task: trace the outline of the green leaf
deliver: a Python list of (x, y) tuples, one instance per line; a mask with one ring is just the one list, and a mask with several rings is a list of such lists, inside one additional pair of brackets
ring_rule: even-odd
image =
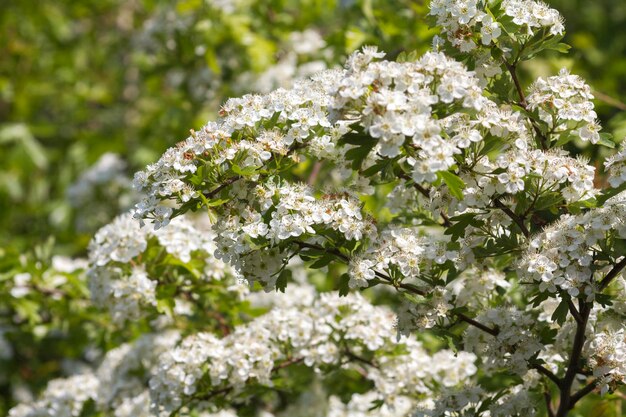
[(448, 171), (439, 171), (437, 174), (438, 177), (445, 182), (450, 192), (453, 196), (459, 200), (463, 200), (463, 195), (462, 191), (466, 185), (463, 180), (453, 173)]
[(609, 133), (600, 133), (600, 138), (597, 144), (608, 147), (612, 149), (616, 147), (616, 145), (614, 141), (613, 140), (613, 135)]
[(275, 285), (276, 291), (281, 291), (279, 292), (285, 293), (285, 290), (287, 286), (288, 281), (292, 278), (292, 274), (291, 270), (287, 269), (283, 269), (281, 273), (279, 275), (276, 281)]
[(361, 132), (352, 132), (345, 135), (339, 139), (338, 144), (342, 146), (345, 145), (350, 145), (361, 146), (365, 145), (373, 147), (377, 142), (377, 140), (366, 134)]
[(612, 188), (607, 190), (600, 195), (596, 197), (597, 202), (599, 207), (603, 206), (606, 201), (612, 197), (624, 191), (626, 191), (626, 183), (622, 183), (619, 187), (616, 188)]
[(475, 221), (476, 213), (466, 213), (452, 218), (449, 220), (453, 223), (452, 226), (448, 227), (444, 233), (451, 236), (453, 241), (457, 240), (465, 234), (465, 230), (470, 224), (478, 226), (484, 223), (481, 221)]
[(557, 44), (549, 47), (545, 49), (552, 50), (554, 50), (559, 52), (562, 53), (567, 53), (571, 48), (571, 46), (565, 43), (561, 42)]
[(539, 333), (539, 334), (542, 344), (547, 345), (553, 344), (553, 343), (555, 339), (558, 334), (558, 330), (553, 328), (547, 327), (543, 327)]
[(369, 144), (365, 144), (351, 149), (346, 152), (345, 156), (348, 161), (352, 161), (352, 169), (359, 170), (363, 162), (370, 152), (373, 147), (373, 143), (371, 146)]
[(551, 318), (554, 321), (561, 325), (566, 321), (567, 315), (569, 311), (568, 304), (566, 300), (562, 300), (554, 312)]
[(488, 155), (492, 152), (496, 150), (500, 150), (504, 144), (501, 139), (494, 136), (488, 135), (482, 143), (482, 148), (480, 151), (480, 155)]
[(172, 317), (174, 314), (175, 300), (172, 296), (172, 298), (167, 298), (157, 299), (157, 303), (156, 307), (158, 312), (164, 314), (169, 315), (167, 316)]
[(324, 267), (331, 263), (335, 258), (332, 254), (326, 254), (320, 258), (310, 265), (310, 268), (315, 269), (319, 269)]
[(215, 199), (217, 200), (208, 201), (204, 204), (208, 207), (217, 207), (222, 205), (231, 200), (229, 199)]
[(339, 278), (338, 292), (339, 296), (343, 297), (348, 295), (350, 291), (349, 282), (350, 278), (348, 274), (344, 272)]
[(573, 214), (579, 214), (581, 213), (583, 209), (588, 209), (597, 207), (597, 201), (595, 198), (591, 198), (591, 199), (579, 201), (572, 203), (567, 206), (569, 212)]
[(249, 176), (253, 175), (256, 171), (257, 168), (252, 166), (247, 167), (243, 169), (236, 164), (231, 165), (231, 170), (236, 174), (242, 176)]

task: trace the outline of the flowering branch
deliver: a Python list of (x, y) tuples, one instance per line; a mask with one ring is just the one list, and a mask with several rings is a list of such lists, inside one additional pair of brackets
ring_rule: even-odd
[[(515, 86), (520, 99), (519, 104), (526, 111), (528, 107), (528, 103), (527, 101), (517, 74), (517, 64), (511, 64), (505, 60), (504, 63), (511, 76)], [(547, 138), (543, 134), (537, 125), (535, 121), (531, 119), (530, 121), (534, 129), (537, 136), (539, 137), (541, 146), (543, 150), (547, 150), (549, 148), (549, 144), (547, 142)]]

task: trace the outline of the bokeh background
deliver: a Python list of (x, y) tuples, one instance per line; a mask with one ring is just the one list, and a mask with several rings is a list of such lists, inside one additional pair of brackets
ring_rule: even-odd
[[(36, 266), (52, 255), (84, 256), (89, 239), (97, 229), (134, 203), (130, 182), (133, 173), (158, 158), (161, 153), (218, 114), (221, 103), (231, 96), (270, 90), (317, 71), (341, 65), (347, 54), (363, 45), (376, 45), (393, 57), (403, 51), (426, 51), (435, 32), (427, 24), (428, 1), (408, 0), (9, 0), (0, 1), (0, 281), (12, 279), (16, 264)], [(555, 74), (563, 66), (586, 78), (596, 94), (596, 106), (605, 131), (612, 133), (619, 143), (626, 135), (626, 0), (552, 0), (547, 2), (565, 16), (567, 32), (565, 42), (573, 46), (569, 54), (545, 54), (521, 68), (525, 86), (539, 75)], [(50, 345), (37, 340), (36, 326), (63, 326), (68, 335), (86, 319), (83, 314), (72, 318), (73, 303), (57, 306), (67, 314), (60, 324), (33, 315), (31, 332), (26, 332), (21, 346), (27, 346), (7, 366), (9, 377), (0, 377), (0, 416), (13, 401), (15, 374), (35, 387), (59, 372), (58, 357), (77, 355), (88, 335)], [(622, 406), (604, 402), (587, 406), (584, 416), (620, 416)], [(84, 286), (76, 285), (76, 297), (86, 299)], [(23, 305), (24, 314), (39, 307)], [(0, 303), (7, 302), (8, 294), (0, 294)], [(20, 360), (30, 366), (18, 366)]]
[[(1, 2), (0, 17), (0, 245), (23, 249), (54, 234), (60, 249), (72, 254), (82, 251), (92, 232), (116, 214), (100, 204), (89, 207), (88, 184), (77, 184), (83, 173), (107, 152), (120, 155), (118, 163), (110, 160), (126, 177), (156, 159), (164, 149), (185, 138), (190, 128), (198, 128), (217, 114), (220, 104), (229, 96), (268, 90), (320, 69), (340, 65), (348, 53), (364, 44), (373, 44), (393, 55), (401, 51), (426, 50), (435, 31), (429, 30), (425, 17), (428, 1), (338, 0), (189, 0), (167, 1), (145, 0), (22, 0)], [(626, 4), (621, 0), (552, 0), (548, 3), (562, 12), (566, 20), (567, 34), (565, 41), (573, 47), (569, 54), (542, 56), (524, 68), (526, 85), (536, 76), (554, 73), (565, 66), (586, 78), (596, 92), (598, 112), (607, 131), (614, 133), (617, 141), (626, 135)], [(119, 190), (97, 190), (115, 196)]]

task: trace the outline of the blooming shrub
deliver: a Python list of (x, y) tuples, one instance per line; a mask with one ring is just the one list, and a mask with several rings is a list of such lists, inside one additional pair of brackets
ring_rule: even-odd
[[(91, 243), (87, 276), (93, 301), (109, 310), (116, 325), (140, 326), (145, 335), (102, 354), (99, 363), (65, 380), (52, 381), (39, 399), (13, 408), (9, 416), (113, 414), (117, 415), (305, 415), (307, 395), (314, 396), (316, 385), (323, 388), (314, 415), (465, 416), (566, 416), (586, 395), (614, 393), (625, 382), (625, 332), (626, 202), (623, 149), (606, 160), (604, 173), (566, 146), (573, 140), (614, 149), (610, 136), (600, 132), (589, 85), (566, 70), (523, 87), (516, 72), (520, 63), (549, 48), (565, 52), (563, 20), (557, 11), (532, 0), (443, 0), (431, 2), (431, 15), (441, 31), (431, 51), (421, 56), (409, 53), (390, 61), (373, 46), (350, 55), (343, 70), (325, 70), (288, 88), (230, 99), (220, 109), (220, 118), (205, 125), (134, 177), (134, 186), (144, 195), (131, 214), (122, 215), (97, 233)], [(368, 288), (368, 299), (356, 292)], [(326, 285), (336, 292), (320, 291)]]

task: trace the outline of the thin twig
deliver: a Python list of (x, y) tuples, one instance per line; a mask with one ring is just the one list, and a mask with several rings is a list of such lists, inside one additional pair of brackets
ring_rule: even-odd
[[(511, 64), (505, 60), (504, 63), (508, 70), (514, 83), (516, 89), (520, 100), (518, 104), (526, 110), (527, 110), (528, 104), (522, 88), (521, 84), (517, 75), (517, 68), (516, 64)], [(547, 150), (548, 148), (547, 138), (543, 134), (537, 125), (536, 125), (532, 119), (531, 122), (536, 133), (540, 140), (540, 143), (543, 150)]]
[(568, 307), (570, 312), (578, 324), (582, 323), (582, 318), (580, 314), (573, 303), (571, 299), (568, 298), (567, 301)]
[(574, 408), (572, 407), (581, 399), (585, 396), (592, 392), (597, 386), (600, 380), (596, 379), (595, 379), (577, 392), (573, 395), (571, 396), (570, 403), (570, 408)]
[(461, 313), (456, 313), (457, 317), (461, 320), (495, 337), (499, 333), (497, 329), (493, 329), (483, 324), (476, 321)]
[(626, 112), (626, 104), (617, 99), (610, 96), (606, 94), (596, 90), (592, 91), (592, 93), (597, 99), (611, 106)]
[(503, 204), (497, 197), (494, 201), (494, 205), (501, 210), (516, 223), (526, 238), (529, 238), (530, 234), (522, 219), (513, 212), (510, 208)]
[(544, 397), (546, 404), (547, 412), (549, 417), (555, 417), (555, 414), (552, 405), (552, 400), (550, 392), (546, 390), (545, 392), (544, 390)]
[(322, 161), (316, 161), (313, 166), (312, 170), (307, 181), (307, 184), (311, 186), (315, 184), (319, 175), (320, 172), (323, 164)]
[(604, 290), (619, 274), (626, 266), (626, 255), (620, 262), (616, 264), (613, 268), (604, 278), (600, 283), (599, 288), (600, 292)]
[(561, 383), (561, 380), (552, 372), (550, 370), (539, 364), (535, 364), (531, 367), (536, 370), (540, 373), (545, 376), (553, 382), (559, 387)]
[(527, 102), (521, 84), (517, 75), (516, 69), (516, 65), (511, 64), (504, 60), (505, 65), (507, 68), (511, 76), (515, 86), (520, 99), (520, 103), (522, 107), (527, 108)]

